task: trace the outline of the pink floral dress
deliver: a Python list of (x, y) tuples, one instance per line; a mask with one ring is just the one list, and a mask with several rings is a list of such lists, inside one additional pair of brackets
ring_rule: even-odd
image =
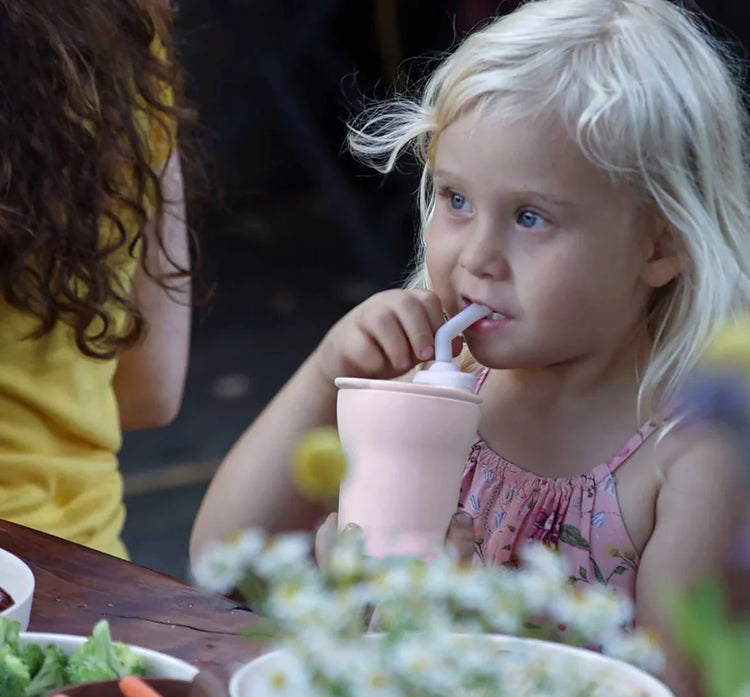
[[(597, 583), (625, 594), (630, 600), (635, 600), (635, 579), (640, 560), (623, 522), (616, 491), (615, 471), (656, 431), (656, 424), (649, 422), (609, 462), (598, 465), (588, 473), (574, 477), (554, 478), (539, 477), (511, 463), (489, 448), (479, 436), (474, 443), (462, 481), (459, 506), (473, 517), (475, 532), (475, 563), (516, 566), (521, 546), (528, 540), (540, 541), (557, 549), (568, 562), (572, 584)], [(477, 391), (488, 374), (486, 369), (479, 378)]]

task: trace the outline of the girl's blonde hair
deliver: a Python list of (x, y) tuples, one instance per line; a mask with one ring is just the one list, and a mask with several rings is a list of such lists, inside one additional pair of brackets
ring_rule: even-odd
[(425, 264), (425, 232), (436, 200), (431, 180), (431, 154), (438, 135), (460, 114), (471, 109), (489, 109), (511, 120), (539, 114), (557, 114), (588, 159), (652, 204), (671, 227), (684, 260), (682, 274), (666, 288), (655, 294), (648, 315), (653, 349), (642, 375), (638, 407), (650, 415), (674, 397), (681, 381), (694, 366), (702, 348), (718, 326), (748, 307), (750, 296), (750, 239), (745, 232), (750, 221), (745, 115), (734, 62), (728, 51), (686, 12), (664, 0), (531, 0), (510, 15), (497, 19), (469, 37), (432, 74), (419, 101), (400, 98), (368, 110), (350, 129), (351, 151), (382, 172), (391, 172), (403, 150), (412, 149), (422, 168), (419, 198), (421, 226), (414, 270), (408, 287), (432, 287)]

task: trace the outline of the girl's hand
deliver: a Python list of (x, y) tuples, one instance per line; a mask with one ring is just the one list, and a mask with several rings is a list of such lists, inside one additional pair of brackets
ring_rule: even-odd
[[(339, 376), (384, 379), (391, 379), (406, 373), (418, 364), (434, 357), (434, 334), (444, 322), (443, 309), (436, 294), (426, 290), (389, 290), (374, 295), (356, 307), (335, 324), (322, 341), (315, 354), (323, 374), (332, 381)], [(453, 344), (453, 356), (461, 351), (461, 339), (455, 338)]]

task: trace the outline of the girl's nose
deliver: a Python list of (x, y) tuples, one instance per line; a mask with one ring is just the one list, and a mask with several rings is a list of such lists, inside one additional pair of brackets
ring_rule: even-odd
[(483, 277), (499, 281), (506, 280), (510, 276), (510, 272), (505, 245), (505, 234), (489, 222), (477, 221), (465, 235), (458, 261), (460, 266), (476, 277)]

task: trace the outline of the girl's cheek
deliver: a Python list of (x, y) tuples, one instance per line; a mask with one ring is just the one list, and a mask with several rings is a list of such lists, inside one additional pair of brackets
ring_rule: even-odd
[(432, 281), (434, 289), (440, 295), (441, 291), (445, 292), (450, 284), (452, 275), (453, 265), (445, 255), (435, 253), (428, 247), (425, 259), (428, 272)]

